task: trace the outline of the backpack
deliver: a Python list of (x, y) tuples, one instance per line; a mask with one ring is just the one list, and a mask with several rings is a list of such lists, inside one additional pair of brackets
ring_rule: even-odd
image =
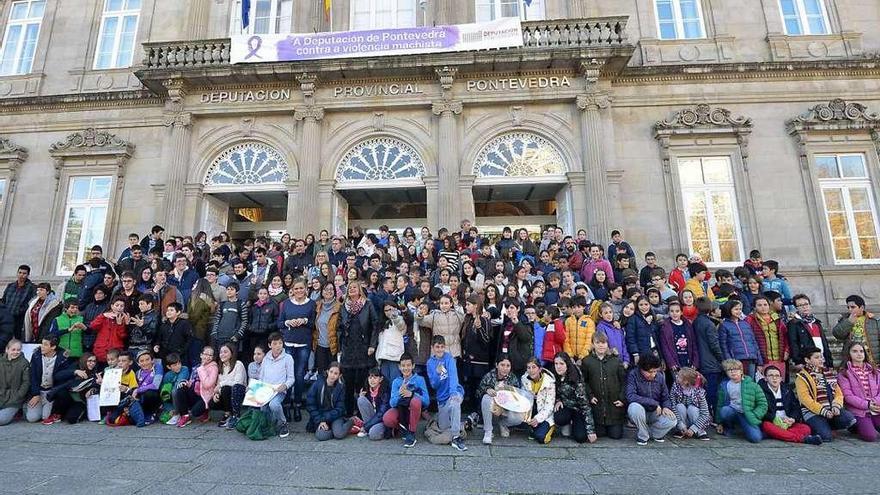
[(261, 409), (248, 409), (240, 418), (236, 426), (236, 430), (242, 433), (248, 438), (252, 440), (263, 440), (273, 437), (276, 433), (275, 426)]

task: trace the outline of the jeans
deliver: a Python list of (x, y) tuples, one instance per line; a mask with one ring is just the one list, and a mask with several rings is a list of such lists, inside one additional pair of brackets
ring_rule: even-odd
[(380, 361), (380, 368), (382, 375), (387, 383), (391, 384), (397, 378), (401, 376), (399, 369), (399, 362), (395, 361), (385, 360), (384, 359)]
[(628, 405), (628, 416), (638, 428), (637, 436), (638, 440), (646, 441), (652, 438), (656, 439), (663, 438), (672, 428), (676, 426), (677, 421), (661, 414), (659, 407), (653, 411), (647, 411), (641, 404), (633, 402)]
[(437, 417), (438, 425), (441, 431), (450, 431), (453, 438), (459, 437), (461, 428), (461, 406), (463, 399), (461, 395), (455, 394), (449, 397), (444, 404), (438, 404), (438, 412)]
[(315, 432), (315, 436), (318, 441), (324, 441), (334, 439), (342, 439), (347, 436), (353, 424), (351, 420), (346, 421), (342, 418), (338, 418), (329, 425), (331, 427), (327, 430), (321, 430), (320, 428)]
[(829, 442), (833, 440), (832, 430), (848, 429), (856, 424), (856, 419), (847, 409), (842, 409), (840, 415), (828, 419), (823, 416), (814, 415), (805, 421), (811, 428), (812, 432), (820, 436), (824, 442)]
[(554, 413), (554, 421), (556, 425), (560, 427), (570, 424), (572, 425), (571, 432), (571, 438), (578, 443), (582, 443), (586, 442), (588, 434), (586, 426), (586, 421), (584, 415), (579, 411), (566, 407), (564, 407)]
[(46, 419), (52, 414), (53, 402), (48, 401), (47, 397), (48, 391), (41, 391), (39, 396), (41, 401), (35, 407), (31, 407), (26, 401), (24, 405), (26, 418), (28, 422), (34, 423)]
[(706, 379), (706, 396), (709, 407), (710, 415), (711, 419), (715, 417), (716, 406), (718, 393), (718, 388), (722, 378), (722, 372), (717, 372), (715, 373), (702, 373)]
[(757, 443), (761, 441), (763, 436), (760, 427), (749, 423), (744, 413), (739, 412), (730, 406), (723, 406), (720, 410), (721, 421), (726, 433), (734, 431), (736, 424), (742, 429), (746, 439), (751, 443)]
[(12, 422), (14, 418), (20, 407), (8, 407), (6, 408), (0, 409), (0, 426), (6, 425)]
[(502, 409), (502, 414), (499, 416), (493, 416), (492, 410), (492, 406), (494, 402), (494, 398), (484, 394), (481, 400), (481, 409), (484, 428), (484, 432), (491, 432), (493, 427), (493, 419), (499, 424), (508, 427), (519, 425), (525, 421), (525, 414), (508, 411)]
[[(366, 423), (376, 414), (376, 410), (371, 401), (366, 397), (362, 396), (357, 399), (357, 404), (361, 418)], [(368, 436), (371, 440), (380, 440), (384, 439), (386, 428), (382, 421), (371, 426), (367, 432)]]
[(305, 388), (305, 375), (308, 365), (309, 356), (311, 351), (308, 346), (295, 347), (285, 346), (285, 351), (293, 357), (294, 365), (294, 369), (295, 381), (291, 397), (291, 401), (296, 405), (300, 405), (304, 404), (303, 395)]
[(285, 396), (284, 394), (276, 394), (269, 402), (262, 407), (263, 412), (269, 415), (269, 416), (274, 422), (276, 426), (279, 426), (288, 423), (284, 413), (283, 403)]
[(703, 435), (707, 432), (694, 424), (699, 420), (700, 414), (699, 408), (693, 405), (687, 406), (680, 403), (675, 405), (675, 410), (678, 421), (677, 426), (679, 430), (683, 432), (687, 429), (691, 429), (696, 435)]

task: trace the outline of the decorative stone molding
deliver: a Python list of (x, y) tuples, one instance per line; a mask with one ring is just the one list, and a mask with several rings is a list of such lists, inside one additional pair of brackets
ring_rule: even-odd
[(576, 101), (577, 108), (581, 110), (592, 110), (605, 109), (610, 107), (613, 100), (611, 96), (605, 93), (590, 93), (592, 94), (578, 95)]
[(775, 61), (809, 60), (828, 59), (842, 59), (857, 58), (863, 56), (862, 39), (862, 33), (843, 31), (845, 32), (823, 35), (799, 36), (790, 36), (777, 33), (770, 33), (767, 38), (770, 49), (771, 59)]
[(454, 101), (446, 101), (436, 102), (432, 104), (432, 114), (439, 116), (444, 115), (453, 114), (457, 115), (461, 113), (463, 109), (463, 105), (461, 101), (456, 100)]
[(385, 124), (386, 116), (385, 112), (377, 111), (379, 112), (374, 112), (372, 119), (372, 126), (375, 132), (382, 132), (385, 128)]
[(721, 63), (734, 61), (736, 54), (735, 38), (730, 36), (715, 36), (717, 37), (688, 40), (662, 40), (651, 38), (644, 38), (639, 41), (643, 64), (647, 66), (654, 66), (662, 64), (703, 63)]
[(316, 121), (319, 121), (323, 119), (325, 114), (324, 108), (313, 105), (297, 107), (294, 111), (294, 119), (298, 121), (309, 119)]
[(300, 88), (305, 98), (308, 99), (312, 98), (316, 89), (316, 86), (318, 78), (317, 75), (309, 73), (304, 73), (297, 76), (296, 79), (300, 84)]
[(164, 116), (163, 125), (166, 127), (190, 127), (192, 124), (193, 118), (191, 113), (185, 112), (176, 112), (172, 113), (169, 113)]
[(0, 137), (0, 161), (10, 162), (10, 164), (16, 166), (21, 164), (27, 158), (28, 154), (27, 149), (21, 146), (15, 144), (9, 139), (4, 137)]
[(730, 110), (720, 107), (712, 107), (707, 104), (699, 104), (692, 108), (683, 109), (674, 114), (671, 118), (665, 120), (659, 121), (655, 124), (655, 131), (663, 129), (691, 129), (703, 127), (714, 128), (724, 127), (741, 128), (751, 128), (752, 122), (750, 118), (742, 117), (732, 117)]
[(869, 111), (865, 105), (836, 98), (825, 104), (815, 105), (807, 112), (786, 122), (786, 128), (797, 144), (802, 167), (809, 168), (809, 163), (807, 159), (807, 150), (808, 134), (813, 133), (860, 132), (867, 131), (878, 155), (880, 155), (880, 115)]
[(438, 76), (440, 81), (441, 89), (445, 92), (450, 91), (453, 87), (454, 79), (458, 71), (457, 67), (444, 66), (444, 67), (435, 69), (435, 71)]
[(588, 61), (584, 61), (580, 63), (581, 71), (588, 86), (596, 84), (598, 82), (601, 71), (605, 63), (605, 60), (595, 59), (595, 58)]
[(512, 126), (520, 126), (522, 123), (522, 118), (523, 106), (511, 106), (509, 110), (511, 119)]
[(56, 142), (50, 146), (49, 151), (53, 156), (79, 154), (83, 152), (90, 154), (105, 152), (104, 154), (114, 154), (125, 153), (129, 155), (136, 149), (134, 145), (108, 132), (96, 130), (95, 128), (88, 128), (82, 131), (73, 133), (67, 136), (65, 140)]
[(168, 94), (168, 97), (171, 103), (177, 105), (181, 105), (188, 92), (185, 81), (181, 79), (168, 79), (163, 84)]

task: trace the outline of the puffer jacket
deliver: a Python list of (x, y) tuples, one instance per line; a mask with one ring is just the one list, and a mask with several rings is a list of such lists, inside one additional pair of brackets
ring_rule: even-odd
[[(556, 381), (552, 373), (547, 370), (542, 368), (541, 373), (541, 382), (538, 394), (532, 395), (533, 401), (533, 410), (536, 413), (531, 417), (540, 423), (547, 421), (550, 426), (554, 425), (554, 420), (553, 416), (556, 398), (556, 389), (555, 385)], [(526, 372), (521, 379), (523, 388), (527, 393), (531, 394), (533, 382)]]
[(22, 353), (15, 359), (9, 360), (6, 355), (0, 355), (0, 409), (11, 407), (21, 407), (28, 395), (30, 387), (30, 365)]
[(750, 327), (764, 361), (787, 361), (787, 356), (789, 353), (789, 345), (788, 341), (787, 328), (783, 320), (775, 313), (771, 313), (771, 321), (768, 325), (769, 330), (776, 333), (777, 343), (775, 347), (771, 346), (766, 335), (759, 314), (751, 313), (746, 320)]
[(439, 310), (435, 310), (424, 316), (416, 315), (416, 324), (432, 329), (434, 335), (442, 335), (445, 339), (447, 350), (453, 357), (457, 358), (461, 356), (461, 327), (464, 320), (464, 315), (459, 308), (445, 312)]
[[(744, 376), (741, 382), (741, 402), (744, 414), (748, 423), (754, 426), (759, 426), (768, 409), (767, 397), (761, 387), (756, 384), (752, 378), (748, 376)], [(717, 423), (722, 423), (721, 412), (723, 407), (730, 405), (730, 398), (727, 392), (727, 387), (730, 380), (726, 379), (719, 386), (717, 403), (715, 411), (715, 418)]]
[(89, 326), (89, 329), (97, 334), (94, 344), (94, 352), (99, 362), (107, 363), (107, 351), (114, 348), (120, 349), (124, 348), (124, 342), (127, 336), (126, 326), (122, 324), (117, 323), (115, 318), (108, 318), (102, 313), (95, 318)]
[(563, 406), (578, 412), (584, 417), (587, 435), (595, 433), (594, 421), (584, 382), (579, 380), (574, 382), (566, 380), (562, 380), (561, 377), (556, 380), (556, 401), (561, 402)]
[(650, 323), (640, 314), (635, 314), (627, 321), (625, 335), (626, 344), (628, 352), (632, 357), (637, 354), (642, 355), (646, 355), (656, 351), (657, 339), (656, 335), (657, 325), (657, 320), (655, 317)]
[[(342, 304), (334, 300), (328, 324), (328, 339), (331, 355), (334, 356), (339, 352), (338, 343), (338, 337), (337, 330), (339, 322), (340, 311)], [(319, 299), (316, 303), (316, 323), (313, 331), (312, 346), (314, 352), (317, 348), (319, 340), (319, 331), (317, 321), (320, 317), (322, 313), (323, 301)]]
[(857, 417), (865, 417), (868, 413), (868, 400), (880, 405), (880, 372), (869, 363), (865, 363), (865, 371), (868, 375), (868, 392), (866, 393), (865, 389), (859, 377), (854, 370), (851, 362), (847, 362), (846, 367), (838, 374), (838, 383), (842, 392), (846, 408)]
[[(582, 361), (581, 370), (584, 380), (587, 397), (592, 400), (594, 398), (598, 399), (598, 404), (593, 405), (592, 410), (595, 423), (602, 425), (612, 425), (623, 424), (625, 420), (626, 402), (626, 372), (618, 355), (608, 354), (600, 359), (594, 352)], [(618, 407), (613, 404), (616, 400), (623, 403), (623, 407)]]
[(265, 336), (275, 330), (279, 310), (278, 305), (273, 299), (269, 299), (262, 305), (255, 301), (249, 308), (248, 329), (248, 335), (261, 336)]
[(759, 348), (756, 340), (751, 328), (745, 320), (740, 320), (734, 321), (730, 319), (724, 319), (719, 326), (719, 341), (724, 359), (751, 360), (756, 361), (759, 366), (764, 364), (764, 360)]
[(654, 411), (660, 408), (665, 408), (672, 409), (672, 404), (669, 396), (664, 374), (658, 372), (653, 380), (647, 380), (639, 368), (634, 368), (629, 373), (627, 378), (626, 395), (628, 403), (637, 403), (641, 405), (648, 411)]
[[(309, 419), (305, 429), (309, 432), (315, 432), (322, 421), (331, 424), (336, 420), (343, 417), (345, 413), (345, 384), (341, 378), (337, 381), (331, 394), (330, 407), (326, 409), (323, 403), (324, 389), (328, 386), (325, 378), (321, 378), (313, 384), (307, 392), (306, 401), (306, 407), (309, 414)], [(372, 307), (369, 303), (365, 306)]]

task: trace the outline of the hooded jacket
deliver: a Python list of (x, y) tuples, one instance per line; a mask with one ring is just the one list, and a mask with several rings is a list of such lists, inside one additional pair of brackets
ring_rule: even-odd
[[(542, 367), (540, 380), (541, 382), (537, 394), (532, 395), (535, 414), (531, 417), (539, 423), (546, 421), (550, 426), (554, 425), (554, 410), (556, 399), (556, 380), (552, 373)], [(521, 379), (523, 388), (527, 393), (532, 394), (533, 381), (526, 372)]]
[(29, 393), (31, 380), (29, 363), (22, 353), (16, 359), (10, 360), (4, 355), (0, 355), (0, 409), (12, 407), (20, 408), (27, 398)]
[(876, 404), (880, 404), (880, 372), (875, 367), (866, 362), (864, 371), (868, 374), (868, 391), (866, 391), (859, 377), (854, 370), (851, 362), (847, 362), (845, 368), (838, 374), (838, 383), (842, 392), (845, 404), (850, 412), (857, 417), (865, 417), (868, 413), (869, 406), (868, 403), (870, 401)]

